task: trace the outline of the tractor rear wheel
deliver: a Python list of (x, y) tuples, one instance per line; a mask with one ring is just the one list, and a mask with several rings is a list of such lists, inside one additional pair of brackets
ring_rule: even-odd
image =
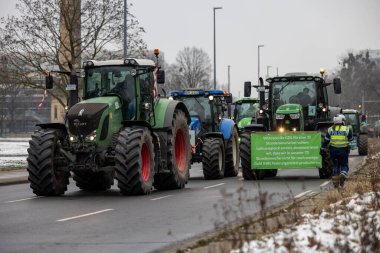
[(319, 168), (319, 175), (320, 179), (328, 179), (332, 176), (333, 166), (332, 161), (330, 155), (328, 151), (325, 152), (321, 154), (322, 158), (322, 168)]
[(138, 195), (149, 194), (152, 190), (154, 174), (155, 173), (154, 168), (155, 167), (154, 160), (154, 150), (151, 133), (146, 127), (136, 126), (132, 126), (134, 127), (126, 128), (120, 132), (117, 144), (115, 150), (116, 153), (115, 160), (116, 178), (118, 182), (118, 187), (123, 195)]
[(85, 171), (74, 171), (73, 178), (73, 179), (76, 183), (76, 187), (77, 185), (81, 190), (86, 191), (104, 191), (110, 189), (111, 185), (113, 185), (114, 177), (114, 171), (110, 172), (106, 172), (102, 171), (103, 172)]
[(357, 139), (358, 150), (359, 156), (368, 155), (368, 135), (366, 134), (360, 134)]
[(155, 175), (154, 182), (154, 187), (159, 190), (177, 189), (184, 188), (184, 187), (188, 180), (189, 176), (191, 154), (189, 130), (185, 113), (181, 110), (176, 109), (173, 116), (172, 122), (172, 126), (168, 133), (167, 146), (168, 155), (167, 158), (167, 167), (170, 172), (168, 173), (160, 173)]
[(238, 140), (239, 138), (237, 129), (234, 127), (230, 138), (227, 143), (226, 148), (226, 152), (225, 167), (224, 176), (227, 177), (234, 177), (238, 175), (240, 161), (239, 142)]
[(225, 171), (225, 156), (223, 140), (219, 138), (209, 138), (204, 141), (202, 148), (202, 161), (204, 178), (208, 180), (219, 179), (223, 178)]
[(265, 170), (253, 170), (251, 167), (251, 141), (250, 132), (243, 132), (242, 136), (241, 134), (240, 151), (241, 161), (243, 178), (246, 180), (260, 180), (264, 179), (265, 175)]
[(58, 146), (58, 142), (63, 142), (66, 136), (64, 135), (62, 131), (54, 129), (42, 129), (32, 135), (31, 141), (29, 141), (30, 147), (28, 148), (27, 169), (29, 173), (28, 179), (30, 182), (30, 186), (35, 194), (39, 196), (52, 196), (64, 194), (67, 189), (67, 185), (69, 184), (69, 178), (70, 174), (68, 171), (60, 170), (59, 167), (63, 165), (64, 158), (60, 154)]

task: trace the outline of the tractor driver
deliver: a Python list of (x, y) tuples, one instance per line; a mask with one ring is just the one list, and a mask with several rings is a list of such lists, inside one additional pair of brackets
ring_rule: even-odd
[(122, 106), (123, 118), (126, 119), (133, 119), (135, 116), (135, 108), (136, 110), (135, 101), (135, 80), (133, 76), (128, 74), (125, 77), (124, 81), (117, 83), (113, 89), (112, 88), (110, 92), (119, 94), (122, 100)]
[(304, 107), (305, 107), (313, 103), (313, 99), (310, 97), (309, 92), (309, 88), (306, 87), (304, 88), (302, 93), (300, 92), (297, 96), (300, 104)]

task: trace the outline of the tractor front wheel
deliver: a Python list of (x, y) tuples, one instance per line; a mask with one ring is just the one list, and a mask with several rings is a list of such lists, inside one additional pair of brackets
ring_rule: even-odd
[(135, 126), (133, 127), (127, 128), (120, 132), (115, 151), (116, 152), (115, 159), (116, 179), (118, 182), (118, 187), (123, 195), (138, 195), (149, 194), (152, 190), (154, 174), (155, 173), (154, 168), (155, 167), (154, 160), (154, 150), (151, 133), (146, 127)]
[(240, 151), (241, 161), (243, 178), (246, 180), (260, 180), (264, 179), (265, 175), (265, 170), (257, 170), (259, 169), (253, 170), (251, 167), (251, 139), (250, 132), (243, 132), (242, 136), (241, 134)]
[(67, 185), (69, 184), (69, 179), (70, 173), (60, 168), (64, 159), (60, 154), (58, 146), (58, 142), (64, 142), (65, 136), (60, 130), (52, 129), (42, 129), (33, 134), (30, 142), (29, 140), (30, 147), (28, 148), (27, 169), (29, 173), (28, 179), (30, 182), (30, 186), (35, 194), (39, 196), (52, 196), (64, 194), (67, 189)]
[(208, 180), (213, 179), (219, 179), (223, 178), (225, 171), (225, 156), (223, 140), (219, 138), (209, 138), (204, 141), (202, 149), (202, 162), (203, 168), (204, 178)]
[(229, 177), (234, 177), (238, 175), (240, 160), (239, 144), (238, 140), (239, 138), (237, 129), (234, 127), (230, 138), (227, 143), (226, 148), (226, 156), (225, 167), (224, 176)]
[(358, 151), (358, 152), (360, 156), (368, 155), (368, 135), (366, 134), (360, 134), (357, 139)]

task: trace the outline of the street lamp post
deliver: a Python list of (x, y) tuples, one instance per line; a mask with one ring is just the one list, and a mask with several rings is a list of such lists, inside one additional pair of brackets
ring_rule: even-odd
[(230, 67), (232, 66), (228, 65), (228, 91), (230, 94)]
[(214, 28), (214, 34), (213, 32), (214, 36), (214, 89), (216, 89), (216, 27), (215, 22), (216, 24), (215, 19), (215, 10), (222, 9), (222, 7), (213, 7), (213, 16), (214, 24), (213, 22)]
[(273, 66), (267, 65), (267, 72), (266, 76), (268, 79), (269, 75), (269, 69)]
[(127, 0), (124, 0), (124, 58), (127, 58)]
[(259, 81), (260, 75), (260, 48), (265, 46), (263, 45), (258, 45), (258, 74), (257, 81)]

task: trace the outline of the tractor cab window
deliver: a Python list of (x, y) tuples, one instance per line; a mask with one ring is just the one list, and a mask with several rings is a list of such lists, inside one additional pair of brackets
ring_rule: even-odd
[(345, 114), (346, 120), (346, 125), (359, 125), (358, 122), (358, 118), (356, 114)]
[[(273, 105), (274, 113), (278, 107), (284, 104), (301, 104), (305, 111), (308, 111), (307, 108), (312, 108), (315, 112), (316, 104), (316, 85), (314, 81), (289, 81), (285, 82), (275, 82), (273, 85)], [(314, 115), (308, 115), (311, 116), (316, 116)]]
[(84, 94), (86, 99), (97, 97), (106, 96), (110, 96), (114, 95), (120, 97), (122, 105), (123, 113), (123, 118), (126, 120), (134, 118), (136, 113), (136, 107), (135, 103), (136, 93), (135, 86), (136, 88), (135, 79), (131, 72), (132, 68), (123, 66), (106, 66), (102, 67), (91, 68), (86, 70), (85, 81), (85, 87)]
[(254, 117), (256, 112), (258, 109), (258, 105), (257, 103), (249, 102), (250, 103), (246, 103), (236, 104), (235, 109), (236, 107), (235, 113), (236, 111), (236, 116), (235, 114), (236, 120), (240, 120), (244, 118), (250, 118)]

